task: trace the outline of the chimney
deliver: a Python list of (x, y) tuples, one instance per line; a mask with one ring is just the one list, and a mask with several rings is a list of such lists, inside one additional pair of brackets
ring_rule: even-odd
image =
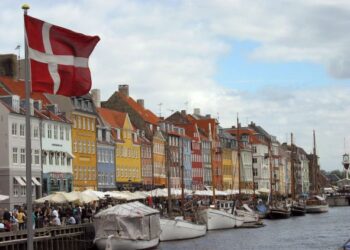
[(56, 115), (58, 114), (58, 105), (56, 104), (51, 104), (46, 106), (47, 110), (48, 110)]
[(186, 110), (181, 110), (181, 115), (186, 116), (187, 114), (186, 115)]
[(207, 113), (206, 118), (210, 118), (209, 119), (212, 117), (210, 116), (212, 115), (208, 114)]
[(40, 111), (42, 108), (42, 101), (40, 100), (34, 100), (34, 108)]
[(18, 67), (17, 56), (14, 54), (2, 54), (4, 55), (0, 55), (0, 76), (5, 76), (17, 79), (18, 71)]
[(118, 88), (119, 92), (127, 97), (129, 97), (129, 86), (127, 85), (119, 85)]
[(144, 108), (144, 99), (137, 99), (137, 103)]
[(200, 115), (200, 108), (195, 108), (194, 111), (194, 115)]
[(97, 108), (100, 108), (101, 106), (100, 91), (100, 89), (92, 89), (91, 92), (92, 98), (94, 103)]

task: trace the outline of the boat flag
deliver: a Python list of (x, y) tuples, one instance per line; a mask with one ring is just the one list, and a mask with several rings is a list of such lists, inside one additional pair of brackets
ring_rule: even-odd
[(80, 96), (88, 93), (91, 88), (91, 75), (88, 63), (89, 57), (96, 45), (100, 39), (98, 36), (89, 36), (66, 29), (29, 16), (25, 14), (25, 25), (30, 63), (31, 80), (33, 92), (41, 92), (69, 96)]

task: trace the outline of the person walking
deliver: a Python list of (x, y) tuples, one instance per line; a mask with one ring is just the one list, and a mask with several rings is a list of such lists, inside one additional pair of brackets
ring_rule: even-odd
[(19, 227), (19, 230), (25, 230), (26, 228), (26, 216), (22, 208), (20, 207), (18, 211), (16, 219), (17, 219)]

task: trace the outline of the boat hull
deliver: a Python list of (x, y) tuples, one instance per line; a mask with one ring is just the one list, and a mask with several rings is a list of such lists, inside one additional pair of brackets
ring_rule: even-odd
[(148, 249), (156, 247), (159, 243), (159, 238), (157, 238), (150, 240), (135, 240), (118, 238), (111, 235), (111, 236), (104, 238), (95, 238), (94, 242), (99, 250), (118, 250), (120, 249), (127, 250), (138, 249), (136, 250), (143, 249)]
[(306, 212), (306, 208), (303, 206), (292, 206), (291, 209), (291, 215), (294, 216), (304, 216)]
[(270, 209), (269, 213), (268, 214), (269, 219), (286, 219), (290, 217), (291, 213), (289, 210), (281, 209)]
[(205, 235), (207, 230), (206, 225), (196, 224), (187, 221), (181, 220), (160, 219), (161, 232), (160, 237), (160, 241), (182, 240), (187, 239), (195, 238), (204, 236)]
[(244, 223), (257, 223), (259, 220), (259, 215), (257, 214), (242, 210), (238, 209), (237, 208), (236, 212), (238, 215), (243, 217), (244, 221)]
[(242, 226), (244, 222), (244, 218), (228, 213), (227, 212), (214, 209), (205, 209), (199, 213), (199, 216), (200, 220), (206, 224), (208, 230), (227, 229), (231, 228), (240, 227)]
[(307, 205), (306, 208), (306, 213), (321, 213), (328, 212), (329, 207), (328, 204), (326, 205)]

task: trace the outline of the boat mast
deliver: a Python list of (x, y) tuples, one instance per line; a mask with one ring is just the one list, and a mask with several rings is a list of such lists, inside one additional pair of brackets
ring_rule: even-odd
[(272, 176), (273, 174), (272, 169), (271, 154), (272, 154), (271, 151), (271, 139), (272, 141), (271, 135), (268, 142), (268, 154), (270, 173), (270, 195), (271, 199), (270, 203), (273, 199), (273, 195), (272, 184)]
[(293, 133), (291, 133), (291, 189), (292, 199), (295, 200), (295, 175), (294, 158), (294, 142)]
[(168, 157), (166, 157), (167, 169), (167, 181), (168, 195), (167, 199), (168, 207), (168, 217), (171, 218), (172, 216), (172, 212), (171, 195), (170, 178), (170, 162), (172, 162), (171, 158), (172, 156), (171, 152), (170, 151), (168, 139), (169, 140), (170, 138), (168, 134), (167, 139), (165, 143), (166, 155), (167, 156), (168, 154)]
[(318, 166), (317, 162), (316, 147), (316, 143), (315, 130), (313, 130), (313, 163), (314, 179), (314, 191), (317, 193), (319, 193), (318, 186), (318, 182), (317, 184), (318, 180)]
[(184, 198), (184, 140), (185, 139), (181, 138), (182, 143), (181, 144), (181, 176), (181, 207), (182, 215), (185, 219), (184, 203), (185, 199)]
[(241, 165), (241, 158), (240, 141), (240, 127), (238, 113), (237, 116), (237, 130), (238, 146), (238, 181), (239, 195), (239, 199), (241, 195), (241, 171), (240, 173)]

